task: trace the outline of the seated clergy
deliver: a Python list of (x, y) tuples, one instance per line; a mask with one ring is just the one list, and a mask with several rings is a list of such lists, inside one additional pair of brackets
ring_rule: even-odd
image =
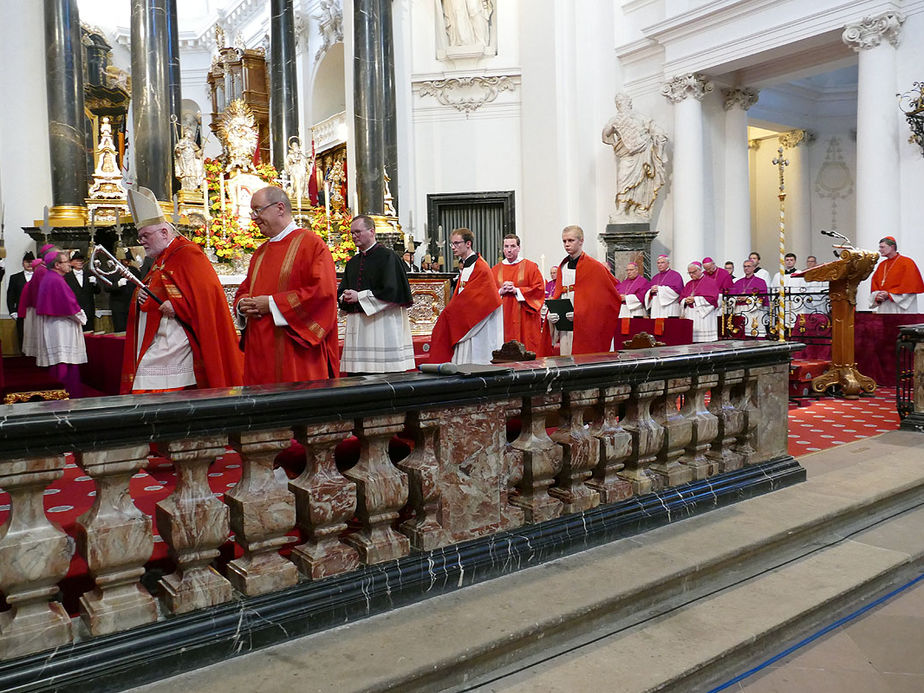
[(690, 279), (683, 288), (679, 298), (682, 306), (682, 317), (693, 321), (693, 342), (699, 342), (715, 341), (717, 337), (718, 298), (719, 290), (714, 281), (710, 278), (704, 275), (701, 263), (693, 262), (688, 265), (688, 272)]

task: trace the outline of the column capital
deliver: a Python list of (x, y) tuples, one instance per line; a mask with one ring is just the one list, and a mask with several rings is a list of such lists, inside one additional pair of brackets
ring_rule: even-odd
[(699, 101), (703, 99), (706, 94), (712, 92), (714, 87), (713, 83), (708, 80), (705, 75), (693, 73), (675, 76), (661, 88), (661, 94), (675, 104), (692, 97)]
[(901, 27), (905, 20), (905, 16), (897, 12), (889, 12), (874, 16), (868, 16), (857, 22), (847, 25), (842, 36), (844, 43), (851, 47), (857, 52), (879, 46), (883, 39), (887, 40), (893, 47), (897, 47), (900, 37)]
[(758, 101), (759, 90), (752, 88), (743, 87), (739, 88), (730, 88), (721, 90), (724, 102), (724, 109), (728, 111), (735, 108), (746, 111)]

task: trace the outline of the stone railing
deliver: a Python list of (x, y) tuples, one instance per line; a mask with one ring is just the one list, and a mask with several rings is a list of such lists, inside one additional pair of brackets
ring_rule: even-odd
[[(29, 682), (137, 682), (406, 603), (666, 522), (804, 478), (804, 471), (787, 453), (787, 373), (792, 344), (726, 342), (523, 363), (479, 377), (407, 374), (278, 386), (7, 406), (0, 421), (0, 487), (10, 495), (9, 517), (0, 530), (0, 587), (9, 609), (0, 616), (0, 688), (7, 691)], [(97, 488), (92, 508), (77, 519), (76, 542), (48, 518), (42, 494), (64, 471), (68, 451)], [(151, 443), (176, 469), (176, 488), (149, 517), (137, 509), (130, 481), (148, 463)], [(208, 486), (209, 465), (230, 448), (241, 457), (241, 480), (220, 499)], [(305, 449), (305, 470), (286, 485), (274, 473), (274, 460), (294, 439)], [(58, 587), (76, 560), (85, 562), (88, 576), (69, 614)], [(154, 526), (168, 547), (173, 571), (160, 575), (147, 566), (155, 540)], [(338, 459), (334, 449), (353, 435), (355, 465)], [(406, 456), (389, 451), (396, 435), (407, 441)]]

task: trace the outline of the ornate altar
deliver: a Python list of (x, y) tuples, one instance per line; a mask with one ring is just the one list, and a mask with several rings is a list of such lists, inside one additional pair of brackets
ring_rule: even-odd
[(839, 384), (846, 399), (857, 399), (861, 391), (869, 393), (875, 391), (877, 385), (873, 379), (861, 374), (856, 367), (854, 340), (854, 325), (856, 305), (856, 294), (859, 283), (871, 275), (879, 258), (879, 253), (852, 248), (843, 248), (839, 259), (807, 270), (797, 275), (809, 281), (828, 281), (832, 315), (832, 360), (827, 372), (811, 380), (814, 392), (822, 392), (830, 386)]

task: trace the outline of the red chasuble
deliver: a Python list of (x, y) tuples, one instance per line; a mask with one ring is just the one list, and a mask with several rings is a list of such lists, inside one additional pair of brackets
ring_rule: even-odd
[[(156, 259), (144, 281), (161, 300), (169, 300), (184, 328), (192, 350), (197, 388), (230, 387), (243, 383), (241, 358), (237, 336), (223, 289), (208, 259), (198, 245), (178, 235)], [(162, 317), (157, 302), (149, 298), (139, 310), (136, 298), (140, 289), (136, 289), (130, 307), (126, 333), (121, 392), (130, 394), (138, 363), (153, 341)], [(144, 311), (147, 315), (141, 347), (136, 359), (138, 310)]]
[(476, 325), (500, 306), (501, 302), (496, 281), (488, 264), (479, 256), (475, 262), (472, 272), (466, 283), (458, 282), (452, 299), (440, 314), (431, 334), (429, 358), (429, 363), (445, 363), (452, 359), (455, 345)]
[(894, 258), (883, 260), (877, 267), (872, 279), (872, 292), (885, 291), (891, 294), (913, 294), (924, 293), (924, 282), (914, 261), (905, 256), (898, 255)]
[[(572, 348), (572, 354), (608, 352), (618, 326), (618, 316), (620, 311), (621, 299), (617, 290), (617, 280), (605, 265), (584, 253), (578, 258), (575, 274), (575, 283), (569, 290), (576, 296), (572, 300), (574, 307), (574, 328)], [(562, 269), (570, 259), (566, 257), (560, 265), (553, 298), (558, 299), (565, 289), (562, 284)]]
[(264, 243), (253, 255), (247, 277), (239, 288), (234, 300), (234, 305), (247, 296), (270, 295), (289, 325), (275, 326), (271, 313), (248, 321), (244, 336), (244, 384), (249, 385), (282, 382), (296, 382), (337, 377), (339, 373), (339, 357), (337, 323), (337, 281), (334, 263), (328, 247), (319, 236), (305, 229), (295, 229), (281, 241)]
[(540, 321), (539, 312), (543, 304), (545, 293), (545, 283), (537, 264), (527, 259), (523, 259), (515, 264), (506, 264), (502, 262), (494, 266), (493, 270), (498, 289), (505, 281), (511, 281), (521, 292), (526, 301), (519, 301), (514, 293), (501, 296), (504, 319), (504, 341), (516, 340), (524, 344), (527, 349), (539, 353), (540, 345)]

